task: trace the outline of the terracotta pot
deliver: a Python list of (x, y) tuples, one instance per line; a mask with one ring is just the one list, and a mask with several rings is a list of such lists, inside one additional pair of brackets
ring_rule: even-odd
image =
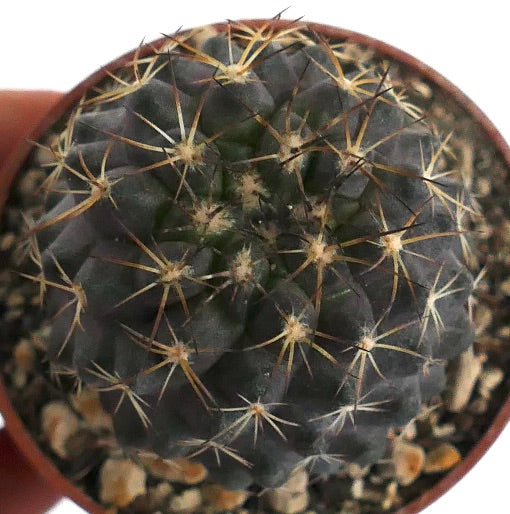
[[(0, 434), (0, 513), (5, 514), (41, 514), (61, 497), (68, 497), (90, 513), (104, 514), (104, 510), (63, 476), (41, 450), (28, 432), (12, 406), (0, 376), (0, 410), (6, 421), (6, 427)], [(481, 126), (510, 169), (510, 148), (496, 128), (477, 106), (457, 88), (446, 79), (431, 68), (406, 53), (375, 39), (350, 31), (312, 23), (303, 25), (334, 39), (345, 39), (371, 47), (380, 54), (404, 65), (444, 91), (462, 107)], [(399, 510), (397, 514), (415, 514), (427, 507), (452, 487), (478, 462), (502, 431), (510, 418), (510, 398), (508, 398), (481, 439), (460, 464), (421, 496)], [(87, 89), (106, 76), (105, 70), (113, 70), (132, 59), (133, 51), (98, 71), (75, 88), (56, 103), (32, 132), (29, 139), (36, 140), (77, 101)], [(8, 195), (11, 184), (26, 160), (32, 147), (25, 139), (20, 139), (7, 160), (0, 169), (0, 212)], [(258, 26), (268, 20), (248, 20), (243, 23)], [(271, 21), (276, 28), (289, 22), (282, 21)], [(149, 52), (150, 48), (146, 46), (141, 53)], [(218, 23), (220, 29), (226, 26)]]

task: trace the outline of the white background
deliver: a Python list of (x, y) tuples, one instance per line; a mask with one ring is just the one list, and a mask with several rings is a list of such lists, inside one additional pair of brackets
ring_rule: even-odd
[[(510, 28), (504, 2), (491, 0), (455, 2), (431, 0), (419, 2), (397, 0), (301, 1), (239, 1), (235, 4), (223, 0), (195, 1), (140, 1), (136, 3), (128, 0), (43, 1), (15, 0), (3, 3), (0, 28), (0, 88), (54, 89), (64, 91), (72, 87), (97, 68), (138, 45), (143, 38), (147, 41), (159, 37), (160, 32), (170, 33), (181, 27), (186, 28), (227, 19), (271, 17), (291, 4), (286, 18), (304, 17), (307, 21), (322, 22), (367, 34), (403, 49), (433, 67), (462, 89), (489, 117), (509, 141), (510, 137), (510, 68), (508, 56)], [(470, 474), (440, 500), (426, 510), (424, 514), (480, 513), (502, 514), (510, 512), (507, 490), (508, 486), (510, 447), (510, 428), (507, 429), (495, 445)], [(51, 513), (72, 514), (83, 512), (69, 502), (65, 502)]]

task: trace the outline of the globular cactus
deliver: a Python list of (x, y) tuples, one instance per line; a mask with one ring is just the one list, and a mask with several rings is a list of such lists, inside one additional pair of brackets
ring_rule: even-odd
[(279, 486), (300, 464), (327, 475), (346, 462), (369, 464), (383, 457), (388, 429), (403, 425), (419, 413), (420, 407), (444, 388), (446, 362), (472, 345), (473, 333), (466, 305), (474, 283), (468, 268), (469, 241), (463, 222), (476, 206), (451, 166), (447, 134), (440, 134), (393, 80), (388, 62), (351, 55), (349, 45), (327, 39), (301, 24), (280, 22), (280, 26), (231, 24), (220, 30), (207, 28), (168, 37), (150, 52), (136, 52), (132, 60), (86, 93), (67, 119), (63, 135), (49, 145), (38, 143), (50, 157), (45, 183), (46, 207), (42, 218), (27, 222), (27, 249), (37, 269), (22, 274), (40, 285), (46, 317), (52, 321), (46, 349), (54, 370), (71, 370), (86, 387), (98, 390), (113, 418), (117, 437), (125, 448), (148, 450), (164, 457), (188, 456), (203, 462), (216, 480), (232, 488)]

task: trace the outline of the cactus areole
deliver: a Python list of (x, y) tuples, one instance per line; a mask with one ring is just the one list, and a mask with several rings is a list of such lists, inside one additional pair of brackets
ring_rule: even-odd
[(472, 345), (474, 336), (467, 306), (473, 287), (470, 240), (465, 221), (478, 208), (460, 174), (452, 169), (448, 138), (409, 98), (388, 61), (342, 39), (330, 38), (309, 25), (282, 21), (201, 28), (167, 37), (136, 52), (89, 87), (69, 110), (36, 144), (36, 165), (46, 172), (39, 192), (45, 203), (39, 218), (26, 217), (21, 275), (38, 287), (49, 334), (44, 342), (53, 373), (73, 375), (81, 386), (96, 390), (113, 419), (116, 436), (126, 449), (148, 451), (166, 458), (188, 457), (203, 463), (215, 481), (231, 489), (280, 486), (300, 465), (322, 476), (338, 471), (346, 463), (371, 464), (385, 456), (388, 431), (406, 424), (444, 387), (446, 363)]

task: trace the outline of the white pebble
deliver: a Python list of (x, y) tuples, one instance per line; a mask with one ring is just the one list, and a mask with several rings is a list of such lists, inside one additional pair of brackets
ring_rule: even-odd
[(425, 460), (425, 453), (422, 447), (408, 442), (402, 439), (397, 439), (394, 441), (392, 458), (395, 468), (396, 477), (399, 483), (404, 486), (412, 484), (422, 472)]
[(449, 384), (445, 396), (445, 403), (448, 410), (456, 413), (461, 412), (466, 406), (472, 394), (474, 388), (482, 369), (483, 358), (474, 354), (472, 347), (459, 356), (455, 361), (454, 368), (449, 378)]
[(146, 473), (142, 468), (129, 459), (116, 459), (110, 458), (103, 463), (100, 472), (100, 499), (102, 503), (114, 505), (121, 508), (126, 507), (138, 496), (146, 493)]
[(67, 458), (67, 453), (66, 444), (68, 440), (79, 428), (79, 419), (71, 409), (64, 402), (58, 401), (54, 401), (44, 406), (41, 415), (41, 421), (42, 431), (52, 450), (61, 458)]
[(480, 375), (478, 387), (478, 391), (482, 397), (487, 399), (490, 398), (491, 393), (502, 381), (504, 377), (504, 373), (502, 369), (494, 367), (489, 367), (484, 369)]
[(196, 511), (202, 504), (202, 498), (200, 490), (197, 488), (191, 488), (184, 491), (179, 495), (172, 498), (169, 505), (172, 512), (183, 513), (188, 513)]

